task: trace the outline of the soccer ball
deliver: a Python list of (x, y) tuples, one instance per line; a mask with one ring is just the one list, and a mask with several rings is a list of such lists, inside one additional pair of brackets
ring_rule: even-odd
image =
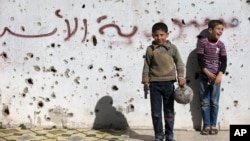
[(177, 103), (184, 104), (190, 103), (192, 101), (193, 97), (193, 91), (189, 86), (185, 85), (181, 87), (179, 86), (175, 89), (174, 93), (174, 97)]

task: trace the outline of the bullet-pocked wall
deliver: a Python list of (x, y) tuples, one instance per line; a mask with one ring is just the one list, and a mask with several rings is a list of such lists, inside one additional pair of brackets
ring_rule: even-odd
[(52, 0), (6, 0), (0, 2), (0, 110), (0, 121), (4, 127), (13, 127), (24, 125), (29, 128), (41, 127), (98, 128), (120, 128), (128, 126), (132, 128), (152, 128), (149, 98), (145, 100), (141, 78), (143, 59), (147, 46), (151, 43), (151, 27), (156, 22), (165, 22), (169, 27), (170, 35), (168, 39), (177, 45), (186, 65), (186, 72), (188, 83), (194, 91), (194, 99), (190, 104), (182, 105), (175, 102), (175, 129), (190, 129), (201, 128), (201, 117), (199, 101), (197, 93), (198, 69), (194, 50), (197, 42), (197, 35), (207, 28), (207, 24), (210, 19), (220, 19), (225, 22), (225, 29), (221, 39), (226, 45), (228, 56), (228, 67), (222, 81), (219, 115), (218, 120), (218, 127), (222, 129), (229, 129), (230, 124), (250, 124), (249, 68), (250, 52), (250, 33), (248, 29), (250, 22), (250, 0), (191, 0), (187, 1), (173, 0), (169, 1), (163, 0), (94, 0), (90, 1), (76, 0), (72, 1)]

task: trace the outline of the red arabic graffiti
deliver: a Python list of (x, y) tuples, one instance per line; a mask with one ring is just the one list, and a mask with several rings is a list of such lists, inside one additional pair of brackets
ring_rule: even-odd
[[(133, 31), (131, 33), (127, 34), (122, 33), (120, 27), (118, 25), (114, 24), (108, 24), (103, 26), (99, 29), (99, 32), (102, 34), (104, 34), (104, 29), (111, 27), (115, 28), (117, 31), (119, 36), (120, 35), (122, 37), (131, 37), (137, 32), (138, 28), (135, 26), (133, 27)], [(97, 19), (98, 24), (99, 23), (103, 20), (107, 18), (106, 16), (101, 16), (101, 17)]]
[[(7, 27), (5, 27), (3, 31), (0, 35), (0, 37), (3, 37), (7, 32), (12, 35), (17, 37), (26, 38), (35, 38), (46, 37), (54, 35), (57, 31), (57, 28), (54, 28), (54, 30), (48, 33), (42, 34), (27, 35), (14, 32), (10, 29)], [(118, 25), (112, 23), (101, 26), (99, 29), (99, 33), (103, 35), (104, 34), (104, 30), (108, 28), (115, 28), (119, 36), (124, 37), (122, 38), (127, 38), (130, 40), (131, 37), (135, 35), (138, 29), (136, 26), (134, 26), (132, 32), (127, 34), (123, 33)], [(67, 35), (64, 39), (65, 41), (69, 41), (76, 33), (78, 29), (78, 18), (75, 17), (74, 20), (74, 27), (72, 30), (70, 23), (68, 19), (65, 19), (65, 23), (67, 27)], [(82, 40), (82, 42), (85, 42), (87, 37), (88, 30), (87, 25), (87, 19), (83, 19), (83, 25), (85, 30), (84, 33)], [(63, 18), (64, 17), (60, 14), (61, 10), (59, 9), (55, 11), (55, 15), (59, 18)], [(102, 16), (98, 18), (97, 19), (97, 23), (99, 23), (103, 20), (107, 18), (107, 16)]]
[[(193, 20), (192, 20), (188, 22), (186, 22), (182, 19), (183, 20), (177, 19), (171, 18), (173, 19), (171, 19), (174, 24), (178, 26), (180, 30), (179, 33), (178, 37), (175, 38), (182, 38), (184, 30), (184, 28), (188, 27), (193, 26), (196, 28), (201, 28), (202, 26), (202, 28), (206, 27), (208, 23), (211, 20), (208, 18), (206, 18), (203, 23), (199, 24), (197, 21)], [(234, 28), (238, 26), (239, 24), (239, 20), (236, 18), (231, 18), (233, 19), (229, 22), (224, 21), (224, 19), (220, 19), (225, 25), (225, 27), (230, 28)]]
[(11, 30), (7, 27), (5, 27), (2, 33), (1, 35), (0, 33), (0, 37), (5, 36), (3, 35), (7, 32), (12, 35), (17, 37), (28, 38), (36, 38), (50, 36), (56, 33), (57, 32), (57, 28), (56, 28), (52, 31), (48, 33), (44, 34), (34, 35), (27, 35), (16, 33)]

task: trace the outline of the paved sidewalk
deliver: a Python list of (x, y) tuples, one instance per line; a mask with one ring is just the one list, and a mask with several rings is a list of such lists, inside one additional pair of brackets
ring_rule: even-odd
[[(135, 130), (103, 130), (77, 129), (30, 129), (10, 128), (5, 129), (0, 129), (0, 141), (153, 141), (154, 138), (152, 130), (139, 130), (141, 129)], [(176, 141), (229, 141), (229, 131), (220, 131), (218, 135), (207, 135), (209, 136), (200, 135), (200, 132), (192, 131), (174, 130)]]

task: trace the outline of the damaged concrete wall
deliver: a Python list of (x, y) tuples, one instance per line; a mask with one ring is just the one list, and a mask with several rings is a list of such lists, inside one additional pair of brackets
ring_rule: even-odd
[(72, 1), (50, 0), (8, 0), (0, 2), (0, 100), (0, 121), (4, 127), (14, 127), (23, 124), (29, 128), (42, 127), (52, 127), (89, 128), (93, 127), (120, 128), (128, 126), (132, 128), (152, 128), (149, 99), (144, 99), (143, 88), (141, 84), (141, 74), (143, 63), (143, 57), (146, 48), (151, 42), (151, 26), (156, 22), (162, 21), (168, 24), (170, 32), (169, 40), (175, 43), (178, 47), (187, 67), (187, 77), (189, 84), (195, 92), (194, 100), (189, 104), (185, 105), (175, 104), (176, 116), (175, 129), (186, 129), (201, 128), (201, 118), (199, 102), (197, 94), (197, 74), (198, 70), (194, 51), (197, 40), (196, 36), (207, 27), (207, 22), (211, 19), (222, 19), (226, 25), (224, 33), (221, 39), (225, 43), (228, 53), (228, 68), (222, 83), (220, 105), (220, 111), (218, 119), (218, 126), (222, 129), (229, 129), (229, 124), (249, 124), (250, 119), (249, 90), (248, 82), (250, 69), (247, 62), (250, 58), (250, 33), (248, 29), (250, 22), (250, 0), (219, 0), (215, 1), (209, 0), (172, 1), (130, 0), (104, 0), (86, 1), (76, 0)]

